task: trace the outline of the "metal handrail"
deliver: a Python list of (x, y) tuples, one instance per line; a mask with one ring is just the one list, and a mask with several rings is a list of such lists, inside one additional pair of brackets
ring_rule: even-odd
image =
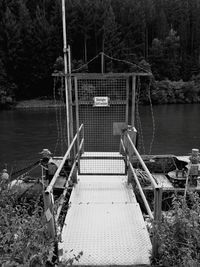
[[(52, 192), (53, 187), (63, 167), (66, 160), (70, 155), (71, 150), (75, 144), (76, 140), (78, 141), (80, 131), (84, 128), (83, 124), (82, 123), (79, 129), (73, 139), (64, 157), (63, 158), (61, 163), (53, 177), (53, 178), (44, 193), (44, 198), (45, 214), (47, 222), (47, 226), (49, 234), (52, 238), (55, 238), (57, 234), (56, 227), (56, 223), (58, 219), (64, 203), (64, 201), (60, 201), (57, 212), (56, 216), (55, 217), (54, 210), (54, 198)], [(84, 143), (84, 137), (83, 137), (80, 145), (78, 148), (77, 155), (75, 156), (75, 160), (73, 164), (72, 168), (68, 177), (68, 181), (67, 181), (63, 194), (63, 198), (66, 195), (69, 183), (69, 179), (70, 177), (70, 180), (76, 165), (77, 157), (79, 155)]]
[[(143, 200), (148, 213), (151, 219), (152, 218), (156, 223), (161, 220), (162, 212), (162, 187), (156, 183), (154, 179), (149, 171), (147, 167), (136, 148), (131, 138), (127, 132), (127, 137), (134, 152), (142, 166), (144, 170), (145, 170), (154, 190), (154, 213), (153, 215), (151, 211), (148, 203), (141, 186), (132, 164), (130, 163), (130, 159), (128, 155), (127, 156), (128, 162), (131, 170), (138, 186), (141, 196)], [(156, 228), (154, 227), (153, 233), (154, 231), (152, 242), (152, 254), (155, 259), (158, 255), (159, 241), (157, 238), (156, 233)]]
[(128, 139), (130, 142), (131, 146), (134, 151), (134, 153), (135, 153), (143, 168), (146, 172), (149, 179), (154, 189), (157, 188), (161, 187), (155, 182), (155, 181), (148, 169), (146, 165), (140, 155), (132, 141), (130, 136), (129, 135), (128, 133), (127, 135)]
[[(46, 187), (45, 193), (49, 193), (51, 192), (56, 181), (58, 177), (60, 172), (62, 169), (67, 158), (68, 158), (72, 148), (77, 138), (78, 134), (77, 132), (73, 139), (68, 149), (61, 162), (61, 163), (53, 177), (50, 183), (47, 188)], [(83, 125), (82, 123), (78, 131), (79, 133), (82, 130), (83, 126)]]
[[(68, 179), (66, 183), (65, 188), (62, 194), (62, 196), (60, 202), (58, 206), (57, 212), (55, 216), (55, 222), (57, 222), (59, 218), (64, 202), (65, 197), (68, 189), (69, 189), (70, 181), (74, 172), (76, 165), (76, 160), (72, 166), (70, 173), (68, 177)], [(84, 138), (82, 138), (81, 145), (80, 143), (78, 154), (81, 151), (84, 143)], [(77, 155), (76, 156), (77, 158)]]
[(134, 177), (136, 182), (142, 198), (148, 214), (151, 219), (154, 219), (154, 217), (151, 210), (146, 198), (142, 188), (139, 181), (134, 169), (131, 163), (129, 161), (129, 165)]
[(71, 169), (70, 174), (69, 173), (68, 179), (66, 183), (65, 188), (62, 194), (62, 196), (60, 200), (56, 215), (55, 216), (55, 221), (57, 222), (61, 212), (63, 206), (65, 199), (64, 201), (67, 192), (69, 188), (70, 181), (74, 172), (76, 165), (76, 161), (75, 161)]
[(122, 139), (121, 137), (120, 142), (120, 143), (123, 149), (124, 153), (126, 153), (126, 151), (123, 140)]
[[(130, 159), (129, 155), (126, 153), (127, 161), (129, 166), (137, 185), (142, 198), (148, 214), (149, 214), (150, 218), (154, 219), (155, 220), (159, 220), (161, 217), (161, 202), (162, 192), (162, 188), (161, 186), (157, 184), (152, 175), (149, 171), (146, 165), (136, 148), (129, 134), (127, 132), (127, 137), (130, 143), (131, 147), (146, 173), (149, 179), (154, 190), (154, 215), (153, 215), (144, 193), (141, 185), (140, 184), (139, 180), (131, 162)], [(121, 143), (124, 151), (126, 152), (126, 148), (122, 138), (121, 140)]]

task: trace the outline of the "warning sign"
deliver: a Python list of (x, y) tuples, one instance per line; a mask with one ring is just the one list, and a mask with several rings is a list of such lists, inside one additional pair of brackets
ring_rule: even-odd
[(106, 107), (110, 106), (109, 101), (110, 100), (109, 97), (99, 96), (100, 97), (95, 97), (93, 98), (94, 102), (93, 106), (96, 107)]

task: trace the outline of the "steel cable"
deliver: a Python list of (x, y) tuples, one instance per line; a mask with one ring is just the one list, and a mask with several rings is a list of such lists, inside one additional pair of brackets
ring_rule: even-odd
[(154, 113), (153, 108), (151, 96), (151, 88), (152, 80), (150, 80), (148, 90), (148, 95), (150, 106), (152, 121), (152, 136), (149, 149), (149, 154), (151, 154), (154, 141), (155, 137), (155, 127), (156, 129), (155, 122)]

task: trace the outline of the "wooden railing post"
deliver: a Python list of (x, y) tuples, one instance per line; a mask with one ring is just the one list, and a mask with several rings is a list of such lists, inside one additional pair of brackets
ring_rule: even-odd
[(158, 234), (158, 230), (159, 222), (161, 221), (162, 215), (162, 187), (158, 186), (154, 189), (154, 216), (153, 233), (152, 251), (153, 258), (157, 258), (158, 256), (159, 242), (158, 238), (159, 238)]
[(53, 210), (53, 205), (52, 200), (51, 193), (47, 191), (47, 192), (44, 193), (44, 201), (45, 211), (45, 215), (47, 223), (48, 232), (51, 238), (55, 238), (56, 236), (55, 224)]

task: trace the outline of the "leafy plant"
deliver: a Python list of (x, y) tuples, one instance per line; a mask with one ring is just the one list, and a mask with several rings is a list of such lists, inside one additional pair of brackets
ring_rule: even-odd
[(157, 231), (160, 245), (159, 250), (159, 257), (156, 259), (154, 259), (159, 266), (173, 266), (192, 267), (199, 266), (200, 258), (200, 198), (198, 194), (196, 193), (189, 192), (186, 200), (181, 196), (175, 196), (173, 200), (173, 206), (171, 210), (168, 214), (168, 216), (164, 216), (160, 224), (156, 225), (158, 232)]
[[(12, 192), (12, 190), (8, 189), (6, 181), (1, 181), (0, 184), (0, 252), (0, 262), (7, 266), (13, 262), (16, 264), (12, 266), (27, 266), (34, 255), (39, 255), (41, 262), (45, 262), (48, 258), (49, 253), (53, 246), (53, 241), (49, 236), (47, 230), (46, 222), (43, 216), (43, 209), (39, 201), (39, 197), (31, 207), (30, 206), (31, 204), (24, 202), (21, 203), (18, 201), (16, 192)], [(30, 214), (30, 207), (33, 210)]]

